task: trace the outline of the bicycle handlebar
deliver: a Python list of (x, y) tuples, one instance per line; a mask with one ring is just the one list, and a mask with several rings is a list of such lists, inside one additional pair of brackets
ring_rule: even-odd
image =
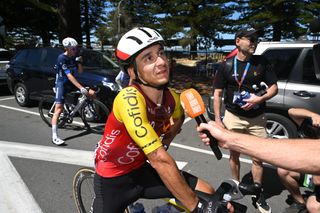
[[(242, 199), (246, 194), (252, 194), (251, 192), (243, 191), (244, 190), (239, 188), (239, 182), (235, 180), (231, 179), (228, 179), (223, 181), (217, 189), (215, 193), (212, 195), (203, 192), (197, 191), (196, 192), (196, 193), (200, 199), (201, 199), (208, 202), (208, 201), (213, 200), (219, 201), (220, 204), (229, 202), (233, 205), (235, 213), (244, 213), (247, 211), (247, 207), (244, 205), (233, 201)], [(228, 200), (224, 199), (228, 198)]]

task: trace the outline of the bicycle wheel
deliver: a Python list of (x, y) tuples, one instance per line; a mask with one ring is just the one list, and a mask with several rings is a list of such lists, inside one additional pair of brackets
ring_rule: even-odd
[[(45, 96), (47, 97), (43, 97), (39, 102), (38, 108), (40, 116), (45, 123), (50, 127), (52, 126), (51, 124), (51, 120), (53, 116), (54, 112), (54, 108), (55, 106), (54, 101), (54, 97), (52, 96)], [(61, 113), (58, 122), (58, 127), (62, 127), (65, 123), (65, 121), (63, 118), (63, 113)]]
[[(93, 183), (94, 175), (94, 170), (90, 168), (81, 168), (75, 175), (73, 181), (73, 195), (77, 209), (79, 213), (87, 213), (92, 212), (91, 209), (93, 202), (95, 194), (94, 193), (94, 187)], [(125, 213), (129, 213), (129, 209), (128, 208), (123, 212)]]
[(92, 100), (88, 100), (85, 105), (81, 108), (81, 117), (85, 125), (88, 129), (90, 131), (95, 132), (93, 133), (103, 134), (106, 121), (110, 113), (109, 109), (101, 102), (98, 100), (94, 99)]
[(94, 197), (94, 191), (93, 182), (94, 174), (94, 170), (89, 168), (81, 168), (75, 175), (73, 181), (73, 194), (76, 206), (79, 213), (88, 213), (90, 212)]

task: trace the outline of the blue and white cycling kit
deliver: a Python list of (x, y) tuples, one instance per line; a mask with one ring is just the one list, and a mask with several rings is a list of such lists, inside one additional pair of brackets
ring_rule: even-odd
[(66, 74), (74, 74), (77, 70), (77, 63), (74, 58), (68, 56), (64, 54), (60, 54), (57, 59), (57, 62), (55, 66), (55, 70), (57, 71), (56, 76), (56, 82), (55, 80), (56, 88), (55, 86), (56, 91), (55, 102), (58, 103), (63, 104), (64, 102), (64, 95), (67, 89), (66, 90), (66, 85), (71, 83), (70, 82)]

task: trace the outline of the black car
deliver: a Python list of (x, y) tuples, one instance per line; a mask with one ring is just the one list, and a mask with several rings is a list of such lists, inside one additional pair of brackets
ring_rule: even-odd
[[(55, 84), (55, 80), (56, 72), (53, 68), (59, 54), (63, 53), (63, 50), (59, 48), (47, 47), (41, 48), (33, 48), (20, 50), (9, 62), (6, 71), (8, 75), (7, 80), (9, 89), (15, 96), (17, 103), (21, 106), (27, 106), (31, 104), (33, 100), (39, 100), (43, 94), (53, 93), (52, 89)], [(115, 80), (116, 75), (119, 73), (120, 69), (117, 64), (101, 52), (88, 49), (83, 49), (82, 51), (84, 70), (81, 74), (75, 72), (75, 76), (80, 83), (85, 86), (96, 86), (100, 87), (98, 98), (110, 108), (115, 96), (119, 92), (119, 87)]]

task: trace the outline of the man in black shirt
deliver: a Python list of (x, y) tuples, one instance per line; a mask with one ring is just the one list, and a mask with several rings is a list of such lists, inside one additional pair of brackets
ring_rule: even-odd
[[(228, 58), (224, 64), (220, 67), (215, 77), (214, 88), (215, 86), (214, 97), (214, 108), (215, 120), (221, 125), (232, 131), (250, 134), (260, 137), (267, 137), (266, 131), (265, 105), (265, 101), (276, 95), (278, 90), (277, 83), (277, 79), (267, 60), (263, 56), (253, 55), (257, 46), (258, 34), (258, 30), (251, 28), (243, 28), (236, 33), (235, 42), (238, 52), (234, 57)], [(253, 157), (252, 172), (254, 187), (260, 191), (256, 204), (258, 209), (262, 212), (271, 212), (271, 209), (264, 199), (261, 186), (263, 171), (262, 162)], [(240, 153), (230, 150), (230, 163), (232, 178), (240, 180), (240, 163), (239, 159)], [(255, 95), (253, 85), (260, 85), (261, 81), (268, 85), (266, 93), (260, 96)], [(224, 101), (225, 105), (225, 111), (223, 124), (221, 118), (221, 101), (224, 89), (225, 91)], [(238, 101), (242, 93), (247, 93), (244, 101)]]

